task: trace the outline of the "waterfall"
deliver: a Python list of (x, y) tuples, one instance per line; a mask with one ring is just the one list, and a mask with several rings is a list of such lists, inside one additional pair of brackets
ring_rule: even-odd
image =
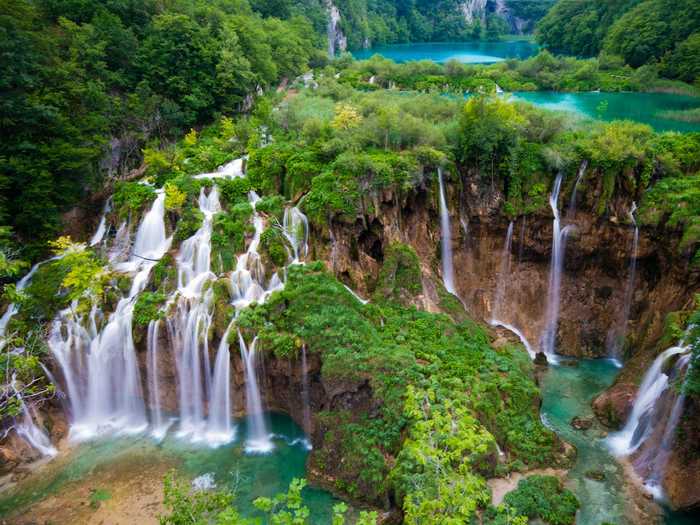
[(585, 175), (588, 165), (588, 160), (583, 160), (578, 170), (577, 177), (573, 188), (572, 193), (569, 204), (567, 215), (568, 221), (573, 221), (576, 215), (577, 201), (577, 195), (578, 187), (581, 181)]
[(500, 319), (502, 314), (501, 310), (507, 284), (510, 274), (511, 255), (512, 237), (514, 224), (512, 220), (508, 227), (503, 250), (501, 257), (501, 263), (500, 268), (492, 312), (492, 320)]
[(488, 323), (493, 326), (501, 327), (511, 332), (518, 337), (528, 353), (533, 360), (536, 356), (536, 353), (529, 342), (521, 331), (513, 325), (496, 320), (492, 320)]
[(639, 239), (639, 229), (635, 217), (636, 203), (633, 203), (629, 215), (630, 219), (634, 226), (634, 230), (627, 278), (625, 288), (623, 302), (623, 307), (617, 320), (616, 325), (608, 334), (607, 342), (608, 354), (614, 358), (619, 367), (621, 365), (620, 360), (625, 338), (627, 334), (627, 328), (635, 286), (637, 259)]
[(52, 445), (49, 437), (44, 430), (40, 428), (34, 423), (32, 410), (25, 402), (21, 394), (16, 387), (16, 376), (13, 374), (10, 384), (10, 388), (14, 391), (14, 394), (20, 405), (21, 420), (15, 423), (14, 427), (17, 434), (21, 437), (36, 450), (44, 456), (54, 457), (58, 452)]
[(89, 243), (90, 247), (100, 244), (104, 238), (105, 234), (107, 230), (107, 215), (111, 210), (111, 198), (106, 201), (103, 212), (99, 221), (98, 226)]
[(310, 398), (310, 390), (308, 374), (307, 351), (305, 343), (302, 347), (302, 360), (301, 364), (302, 372), (302, 392), (303, 420), (304, 430), (308, 435), (311, 431), (311, 421)]
[(245, 342), (241, 333), (239, 331), (239, 343), (241, 355), (244, 364), (244, 368), (246, 399), (246, 407), (249, 429), (249, 436), (246, 442), (246, 451), (254, 453), (265, 453), (271, 451), (273, 447), (267, 428), (265, 417), (262, 407), (262, 402), (257, 380), (256, 363), (256, 352), (257, 338), (254, 339), (249, 348), (247, 347)]
[(615, 454), (623, 456), (633, 453), (647, 438), (652, 431), (653, 413), (656, 403), (667, 388), (669, 383), (669, 378), (663, 371), (666, 361), (673, 356), (687, 352), (688, 348), (680, 345), (669, 348), (656, 358), (646, 373), (640, 386), (631, 412), (625, 425), (622, 430), (613, 434), (607, 438), (608, 445)]
[(561, 228), (560, 217), (558, 202), (562, 181), (561, 172), (556, 178), (549, 202), (553, 215), (553, 243), (550, 267), (545, 324), (544, 330), (540, 340), (541, 349), (551, 361), (556, 362), (555, 350), (560, 304), (560, 292), (565, 252), (566, 239), (569, 227)]
[(454, 283), (454, 278), (452, 254), (451, 228), (450, 221), (449, 212), (446, 200), (442, 169), (438, 167), (438, 174), (440, 198), (440, 209), (441, 231), (442, 235), (441, 242), (442, 270), (443, 274), (443, 280), (445, 288), (449, 293), (456, 294)]
[(76, 304), (60, 312), (53, 322), (48, 342), (49, 347), (61, 370), (66, 387), (71, 413), (71, 436), (78, 439), (90, 438), (105, 431), (140, 432), (147, 426), (146, 414), (141, 385), (141, 379), (132, 334), (132, 317), (136, 297), (146, 285), (151, 269), (169, 248), (171, 240), (165, 236), (164, 212), (165, 193), (160, 191), (138, 228), (130, 260), (115, 265), (116, 270), (134, 274), (131, 288), (127, 296), (121, 299), (102, 330), (98, 331), (97, 327), (103, 316), (100, 309), (95, 304), (85, 319), (76, 313)]
[(308, 218), (296, 207), (286, 207), (283, 218), (283, 232), (292, 247), (293, 253), (293, 263), (298, 263), (301, 257), (306, 257), (308, 250)]
[(147, 336), (147, 367), (149, 398), (149, 402), (151, 409), (151, 423), (153, 436), (158, 439), (162, 439), (167, 431), (168, 425), (164, 423), (162, 413), (160, 398), (159, 376), (158, 367), (158, 344), (160, 320), (153, 320), (149, 322)]
[[(659, 448), (656, 452), (653, 460), (651, 474), (645, 481), (645, 485), (656, 499), (663, 499), (663, 491), (662, 484), (666, 469), (676, 437), (677, 426), (683, 411), (686, 396), (684, 383), (680, 390), (677, 394), (670, 413), (666, 421), (664, 431)], [(678, 375), (682, 374), (683, 369), (689, 362), (691, 357), (688, 353), (679, 358), (675, 366)], [(686, 371), (686, 379), (690, 370)]]
[(369, 303), (369, 300), (366, 300), (362, 298), (348, 286), (344, 284), (343, 283), (344, 288), (359, 302), (365, 305)]
[(212, 390), (207, 436), (209, 443), (220, 444), (231, 442), (235, 434), (231, 419), (231, 394), (230, 351), (228, 343), (230, 324), (221, 340), (217, 354), (214, 367)]

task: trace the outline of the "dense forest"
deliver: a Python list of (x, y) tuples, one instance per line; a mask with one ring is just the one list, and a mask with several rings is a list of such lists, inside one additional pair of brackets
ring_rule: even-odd
[(693, 0), (560, 0), (538, 24), (538, 41), (554, 52), (584, 57), (596, 56), (600, 53), (610, 56), (620, 57), (628, 64), (634, 67), (647, 66), (659, 68), (664, 76), (693, 83), (700, 75), (700, 4)]

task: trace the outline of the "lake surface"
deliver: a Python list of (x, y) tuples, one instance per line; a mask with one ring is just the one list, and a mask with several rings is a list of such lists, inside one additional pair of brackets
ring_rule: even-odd
[(538, 92), (518, 92), (513, 94), (515, 99), (526, 101), (543, 108), (560, 111), (572, 112), (581, 116), (608, 121), (626, 119), (632, 120), (650, 125), (657, 131), (679, 131), (683, 132), (700, 131), (700, 123), (685, 122), (669, 118), (662, 113), (669, 111), (681, 112), (700, 107), (700, 97), (696, 97), (663, 93), (638, 93), (634, 92), (612, 93), (583, 92), (579, 93)]
[[(244, 516), (260, 517), (252, 504), (253, 499), (261, 496), (270, 497), (286, 491), (292, 479), (305, 477), (305, 466), (309, 448), (303, 432), (288, 416), (270, 413), (269, 417), (275, 448), (270, 454), (246, 454), (245, 449), (246, 423), (244, 419), (237, 423), (236, 439), (230, 444), (215, 448), (204, 445), (195, 445), (170, 434), (160, 443), (147, 436), (103, 438), (80, 444), (39, 469), (8, 493), (0, 494), (0, 517), (12, 515), (19, 511), (27, 517), (32, 515), (32, 505), (48, 497), (65, 495), (69, 502), (75, 483), (97, 483), (101, 472), (107, 470), (118, 471), (121, 477), (137, 476), (157, 464), (172, 468), (187, 480), (198, 479), (214, 483), (217, 488), (235, 490), (237, 507)], [(332, 507), (337, 501), (329, 493), (306, 486), (302, 494), (305, 502), (311, 510), (311, 524), (324, 525), (331, 522)], [(161, 478), (156, 489), (162, 494)], [(99, 488), (111, 489), (107, 486)]]
[(357, 59), (367, 59), (377, 53), (398, 63), (417, 60), (432, 60), (439, 63), (456, 60), (462, 63), (475, 64), (495, 63), (510, 58), (525, 59), (538, 53), (539, 47), (534, 43), (527, 41), (485, 42), (475, 41), (473, 42), (449, 43), (416, 43), (384, 45), (362, 50), (352, 51), (353, 56)]

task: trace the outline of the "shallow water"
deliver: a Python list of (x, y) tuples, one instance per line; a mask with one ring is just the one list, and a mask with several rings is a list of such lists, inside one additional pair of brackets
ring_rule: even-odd
[(696, 108), (700, 108), (700, 97), (696, 97), (662, 93), (638, 93), (634, 92), (616, 93), (602, 93), (592, 92), (570, 93), (538, 91), (536, 92), (522, 92), (514, 93), (514, 98), (526, 101), (543, 108), (554, 110), (571, 112), (582, 116), (606, 121), (628, 119), (650, 125), (658, 131), (700, 131), (700, 123), (692, 123), (669, 119), (661, 114), (665, 111), (685, 111)]
[[(252, 501), (259, 496), (272, 496), (286, 491), (291, 479), (305, 477), (305, 464), (308, 454), (307, 442), (301, 429), (287, 415), (269, 414), (275, 448), (272, 453), (261, 455), (245, 454), (244, 441), (247, 433), (245, 420), (237, 421), (237, 436), (233, 443), (216, 448), (193, 444), (169, 434), (160, 444), (147, 436), (106, 438), (78, 445), (54, 463), (39, 469), (10, 493), (0, 496), (0, 516), (6, 516), (26, 507), (26, 516), (31, 516), (31, 505), (49, 496), (59, 494), (72, 482), (80, 481), (100, 469), (126, 465), (135, 475), (152, 466), (149, 462), (165, 463), (190, 480), (203, 476), (212, 478), (217, 488), (228, 488), (235, 491), (237, 506), (244, 516), (257, 516)], [(332, 507), (337, 501), (328, 492), (308, 487), (303, 492), (304, 500), (311, 510), (311, 523), (320, 525), (330, 523)]]
[[(581, 508), (577, 516), (577, 525), (597, 525), (607, 522), (623, 525), (630, 523), (625, 514), (624, 475), (622, 466), (611, 455), (602, 437), (602, 430), (594, 416), (590, 402), (614, 381), (619, 369), (611, 359), (564, 361), (562, 365), (550, 366), (542, 377), (541, 390), (543, 400), (541, 415), (544, 423), (577, 448), (577, 461), (569, 473), (567, 487), (574, 492), (581, 502)], [(700, 523), (700, 516), (696, 513), (678, 513), (665, 509), (663, 522), (667, 525), (686, 525)], [(594, 425), (587, 431), (575, 430), (570, 423), (575, 416), (593, 419)], [(605, 475), (605, 480), (599, 481), (586, 478), (586, 472), (599, 471)]]
[(489, 42), (473, 41), (475, 42), (429, 43), (416, 43), (384, 45), (362, 50), (352, 51), (353, 56), (358, 59), (367, 59), (377, 53), (398, 63), (416, 60), (432, 60), (439, 63), (455, 60), (464, 63), (476, 64), (483, 63), (494, 63), (510, 58), (525, 59), (538, 53), (538, 45), (528, 41)]

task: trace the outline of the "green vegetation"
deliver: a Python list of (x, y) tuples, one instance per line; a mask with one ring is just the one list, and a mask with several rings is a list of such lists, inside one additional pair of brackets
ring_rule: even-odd
[(151, 292), (146, 291), (141, 293), (138, 297), (134, 306), (133, 319), (135, 325), (140, 326), (148, 325), (152, 321), (164, 318), (164, 312), (161, 311), (161, 307), (165, 303), (166, 297), (163, 293)]
[(173, 139), (191, 127), (207, 123), (222, 113), (235, 113), (247, 108), (245, 97), (304, 71), (310, 63), (325, 62), (325, 46), (314, 24), (298, 9), (285, 20), (261, 16), (251, 8), (247, 0), (184, 0), (176, 2), (117, 0), (88, 0), (72, 2), (53, 0), (7, 0), (0, 7), (0, 48), (3, 58), (0, 68), (0, 118), (3, 122), (0, 143), (0, 221), (15, 231), (25, 257), (35, 258), (43, 251), (46, 240), (56, 236), (61, 228), (60, 214), (84, 198), (87, 192), (111, 183), (140, 162), (143, 146)]
[[(286, 494), (279, 494), (272, 498), (258, 498), (252, 503), (266, 518), (246, 518), (240, 515), (234, 504), (235, 494), (229, 491), (190, 489), (185, 481), (177, 479), (174, 470), (166, 476), (164, 482), (164, 503), (168, 513), (159, 517), (160, 525), (261, 525), (266, 522), (275, 525), (306, 525), (311, 511), (303, 504), (301, 493), (306, 484), (305, 479), (293, 479)], [(346, 521), (345, 516), (349, 507), (342, 503), (333, 506), (332, 525), (344, 525)], [(377, 517), (376, 512), (361, 512), (355, 525), (375, 525)]]
[(150, 203), (156, 198), (155, 190), (150, 186), (134, 182), (120, 182), (115, 185), (113, 196), (113, 201), (115, 209), (121, 218), (125, 219), (131, 214), (140, 214), (145, 208)]
[(374, 294), (375, 300), (387, 300), (408, 306), (413, 298), (422, 292), (421, 270), (419, 264), (419, 260), (415, 252), (410, 246), (398, 243), (394, 243), (389, 246), (385, 252), (383, 264), (376, 284)]
[(506, 519), (507, 513), (503, 510), (508, 509), (512, 515), (523, 516), (532, 520), (539, 519), (550, 525), (571, 525), (575, 523), (576, 512), (579, 507), (579, 502), (572, 492), (564, 488), (560, 480), (553, 476), (531, 475), (519, 481), (517, 489), (505, 495), (502, 508), (490, 510), (486, 523), (490, 525), (507, 525), (511, 522)]
[[(426, 313), (385, 301), (363, 306), (337, 281), (325, 273), (319, 263), (290, 267), (285, 289), (272, 295), (268, 302), (243, 311), (236, 323), (248, 339), (257, 333), (260, 349), (281, 356), (296, 356), (303, 345), (322, 357), (323, 383), (354, 391), (367, 389), (372, 398), (352, 408), (332, 408), (319, 416), (323, 432), (322, 446), (312, 453), (312, 464), (334, 479), (334, 489), (365, 501), (380, 502), (387, 491), (393, 490), (401, 499), (407, 523), (435, 523), (443, 513), (468, 520), (487, 505), (489, 495), (483, 478), (494, 473), (497, 441), (508, 457), (499, 471), (556, 463), (559, 444), (553, 434), (540, 423), (533, 400), (538, 392), (532, 378), (532, 366), (526, 354), (517, 348), (492, 349), (485, 331), (470, 321), (455, 325), (448, 316)], [(407, 248), (392, 247), (397, 267), (381, 272), (401, 285), (404, 294), (417, 291), (414, 256)]]
[(700, 64), (697, 51), (700, 47), (700, 6), (693, 0), (560, 0), (538, 24), (538, 40), (546, 47), (556, 52), (577, 56), (591, 57), (600, 54), (600, 59), (610, 60), (616, 57), (633, 67), (642, 67), (649, 71), (659, 71), (666, 77), (696, 84), (700, 78)]

